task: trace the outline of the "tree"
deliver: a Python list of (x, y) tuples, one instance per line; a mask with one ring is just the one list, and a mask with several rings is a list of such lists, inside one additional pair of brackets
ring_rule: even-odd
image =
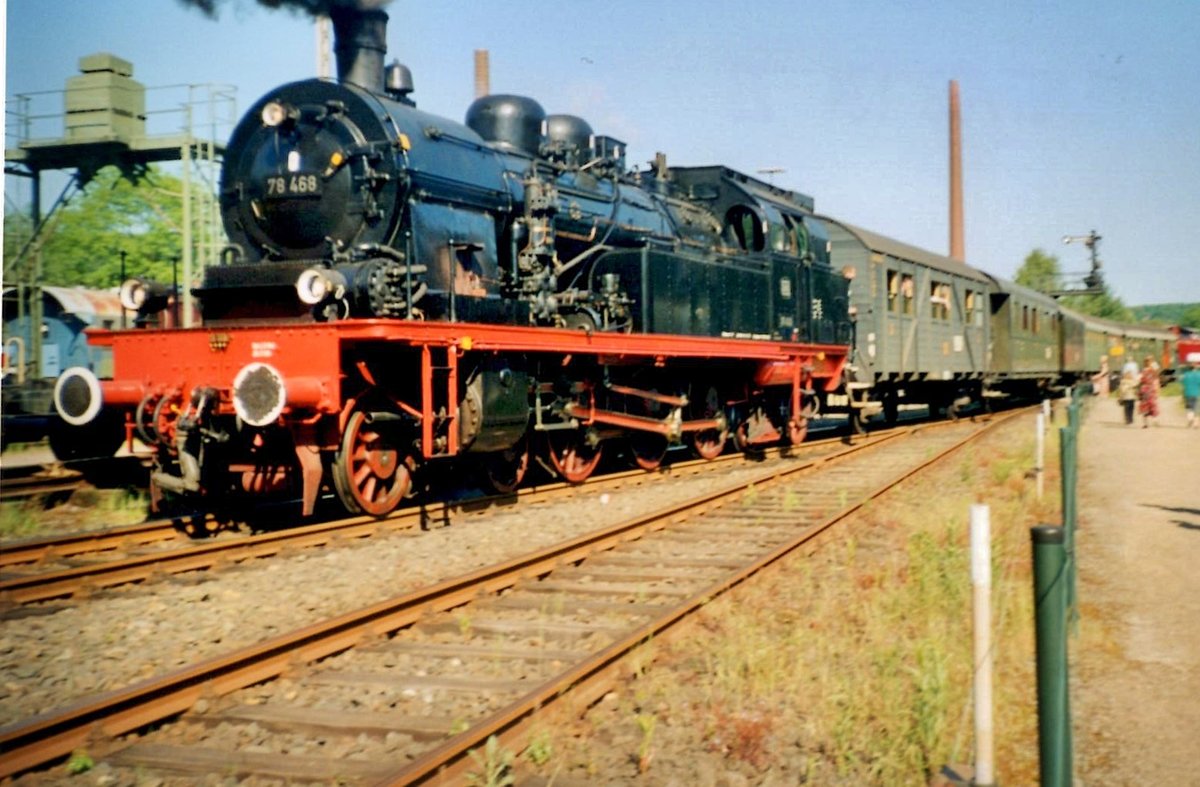
[(1120, 298), (1106, 291), (1102, 294), (1092, 295), (1068, 296), (1060, 299), (1060, 303), (1073, 310), (1083, 314), (1112, 320), (1120, 322), (1135, 322), (1135, 317), (1133, 313), (1123, 302)]
[[(1058, 258), (1043, 251), (1035, 248), (1026, 258), (1014, 277), (1015, 283), (1046, 293), (1051, 293), (1061, 289), (1061, 272)], [(1126, 307), (1120, 298), (1105, 290), (1102, 294), (1068, 296), (1061, 298), (1060, 302), (1066, 307), (1082, 314), (1125, 322), (1134, 322), (1134, 316), (1130, 309)]]
[(1193, 304), (1185, 311), (1181, 317), (1179, 324), (1185, 327), (1196, 329), (1200, 329), (1200, 304)]
[[(43, 255), (43, 284), (111, 288), (120, 284), (121, 250), (125, 251), (127, 276), (138, 275), (166, 282), (171, 282), (173, 261), (180, 256), (181, 196), (182, 188), (179, 180), (153, 168), (135, 185), (124, 179), (116, 168), (107, 167), (100, 170), (83, 191), (51, 217), (40, 241)], [(4, 251), (6, 271), (24, 243), (9, 244), (6, 239)], [(5, 216), (6, 230), (20, 226), (20, 218)]]
[(1045, 252), (1039, 248), (1035, 248), (1025, 259), (1023, 263), (1016, 273), (1014, 280), (1017, 284), (1046, 293), (1052, 292), (1057, 288), (1061, 272), (1058, 258)]

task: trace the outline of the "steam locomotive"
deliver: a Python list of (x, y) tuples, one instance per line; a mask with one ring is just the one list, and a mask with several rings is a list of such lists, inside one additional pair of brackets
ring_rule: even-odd
[(237, 126), (227, 148), (219, 199), (230, 246), (194, 292), (202, 304), (202, 328), (89, 332), (91, 343), (112, 348), (114, 376), (102, 381), (85, 368), (68, 370), (56, 383), (56, 408), (84, 437), (102, 412), (123, 412), (126, 430), (158, 448), (150, 495), (156, 508), (168, 497), (189, 499), (211, 508), (275, 496), (298, 496), (307, 515), (323, 490), (333, 490), (348, 511), (385, 515), (436, 473), (478, 472), (497, 490), (513, 489), (535, 460), (571, 483), (587, 479), (605, 452), (616, 448), (646, 469), (657, 467), (669, 445), (687, 442), (700, 456), (716, 457), (731, 437), (738, 447), (803, 440), (810, 415), (843, 381), (853, 334), (847, 277), (831, 265), (828, 224), (815, 216), (812, 199), (723, 167), (670, 168), (661, 154), (647, 173), (628, 171), (623, 142), (594, 132), (581, 117), (547, 113), (532, 99), (497, 94), (476, 100), (462, 124), (423, 112), (413, 103), (411, 74), (399, 63), (384, 68), (386, 13), (336, 6), (332, 10), (339, 78), (285, 84), (259, 100)]

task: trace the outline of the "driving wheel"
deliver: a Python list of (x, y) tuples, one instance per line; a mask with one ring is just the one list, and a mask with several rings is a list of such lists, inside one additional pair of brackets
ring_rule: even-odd
[(528, 469), (529, 461), (528, 437), (526, 433), (514, 446), (489, 456), (484, 461), (484, 469), (488, 482), (497, 493), (506, 494), (513, 492), (521, 483)]
[(376, 516), (383, 516), (393, 511), (410, 489), (412, 480), (411, 471), (391, 438), (377, 429), (365, 412), (355, 411), (348, 421), (340, 448), (335, 457), (332, 469), (334, 486), (344, 506), (353, 513), (364, 513)]
[(666, 437), (655, 433), (636, 433), (629, 438), (629, 443), (636, 465), (643, 470), (652, 471), (660, 466), (668, 447), (668, 441)]
[[(702, 458), (710, 460), (714, 459), (722, 453), (729, 433), (722, 429), (709, 429), (692, 433), (691, 442), (693, 451)], [(717, 417), (721, 412), (721, 403), (717, 388), (710, 386), (704, 390), (703, 397), (691, 405), (691, 416), (695, 419), (709, 419)]]
[(579, 430), (552, 432), (547, 438), (549, 459), (553, 467), (564, 480), (570, 483), (580, 483), (587, 479), (596, 468), (601, 458), (602, 448), (601, 444), (589, 445), (585, 433)]

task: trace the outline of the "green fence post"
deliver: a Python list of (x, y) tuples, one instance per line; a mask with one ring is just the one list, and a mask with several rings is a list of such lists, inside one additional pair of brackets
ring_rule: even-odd
[(1042, 787), (1067, 787), (1071, 785), (1072, 769), (1066, 627), (1066, 602), (1068, 557), (1064, 545), (1064, 528), (1048, 525), (1040, 525), (1031, 529), (1034, 572), (1040, 780)]
[(1060, 429), (1060, 465), (1062, 508), (1065, 553), (1068, 557), (1066, 602), (1069, 610), (1074, 610), (1076, 601), (1075, 586), (1075, 564), (1073, 560), (1077, 509), (1077, 432), (1069, 426)]

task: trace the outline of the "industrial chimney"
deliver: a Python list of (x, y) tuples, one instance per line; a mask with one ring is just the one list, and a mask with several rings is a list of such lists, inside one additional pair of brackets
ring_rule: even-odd
[(949, 89), (950, 159), (949, 163), (950, 183), (950, 213), (949, 220), (950, 256), (954, 259), (965, 262), (962, 171), (961, 128), (958, 83), (951, 79)]
[(485, 49), (474, 50), (474, 65), (475, 97), (480, 98), (490, 94), (490, 83), (489, 52)]

